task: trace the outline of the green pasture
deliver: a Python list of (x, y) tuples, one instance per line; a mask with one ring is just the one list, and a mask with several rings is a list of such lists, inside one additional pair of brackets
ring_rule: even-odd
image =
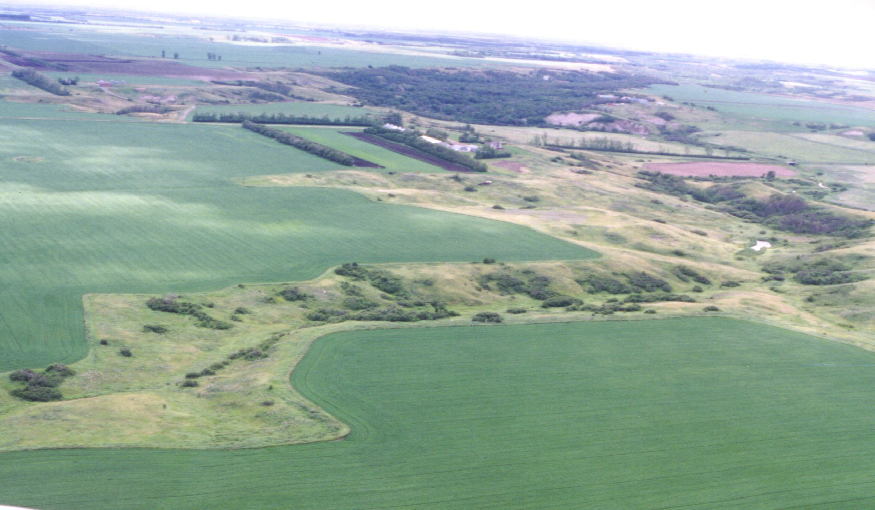
[(351, 128), (296, 127), (295, 127), (280, 127), (284, 130), (321, 144), (326, 145), (385, 167), (385, 171), (410, 172), (445, 172), (445, 170), (425, 162), (417, 160), (342, 133), (344, 132), (361, 131), (361, 129)]
[(594, 253), (514, 225), (410, 207), (381, 204), (347, 191), (311, 188), (244, 188), (232, 183), (232, 178), (291, 172), (315, 172), (343, 168), (234, 126), (91, 122), (0, 120), (0, 262), (0, 370), (78, 359), (85, 354), (80, 295), (91, 292), (160, 292), (206, 290), (246, 281), (271, 281), (310, 278), (341, 262), (466, 261), (492, 257), (502, 260), (572, 259), (592, 257)]
[(202, 113), (231, 114), (235, 113), (260, 114), (277, 114), (302, 115), (334, 118), (359, 117), (376, 112), (365, 108), (323, 103), (307, 102), (277, 102), (275, 103), (245, 104), (213, 105), (198, 105), (195, 112)]
[(871, 440), (871, 425), (875, 417), (875, 353), (772, 327), (720, 318), (357, 331), (326, 336), (315, 344), (292, 375), (293, 384), (308, 397), (352, 426), (352, 434), (342, 441), (248, 450), (202, 450), (94, 449), (32, 451), (0, 454), (0, 502), (43, 509), (110, 509), (293, 508), (297, 509), (648, 508), (726, 508), (771, 509), (797, 507), (863, 508), (875, 501), (875, 444)]
[(702, 106), (712, 106), (722, 113), (740, 117), (773, 121), (809, 123), (832, 123), (853, 126), (875, 126), (875, 111), (818, 101), (810, 101), (749, 92), (734, 91), (705, 87), (693, 84), (681, 85), (653, 85), (647, 89), (648, 93), (669, 96), (678, 102), (692, 102)]

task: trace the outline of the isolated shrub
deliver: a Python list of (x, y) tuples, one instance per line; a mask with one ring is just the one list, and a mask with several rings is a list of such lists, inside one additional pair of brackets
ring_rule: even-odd
[(610, 277), (593, 275), (584, 280), (578, 280), (578, 283), (586, 288), (589, 293), (595, 293), (604, 292), (612, 294), (627, 294), (632, 292), (633, 290), (630, 286), (625, 283)]
[(168, 332), (168, 328), (162, 325), (152, 324), (148, 324), (143, 326), (143, 332), (150, 332), (159, 334), (163, 334)]
[(349, 296), (343, 300), (343, 306), (348, 309), (353, 310), (364, 310), (374, 308), (378, 306), (378, 303), (374, 302), (363, 297), (357, 296)]
[(301, 291), (296, 287), (292, 287), (290, 288), (286, 288), (279, 292), (280, 296), (287, 301), (292, 301), (290, 302), (306, 300), (311, 296)]
[(484, 258), (482, 261), (483, 264), (494, 264), (496, 263), (496, 259), (492, 258)]
[(705, 307), (702, 309), (706, 312), (717, 312), (721, 310), (716, 306), (710, 305)]
[(528, 309), (520, 307), (515, 307), (517, 308), (510, 308), (506, 310), (507, 313), (514, 314), (520, 314), (527, 313)]
[(28, 382), (38, 375), (37, 373), (29, 369), (20, 369), (10, 373), (9, 378), (11, 381), (18, 382)]
[(189, 372), (185, 374), (185, 378), (188, 379), (195, 379), (200, 377), (203, 375), (199, 372)]
[(274, 405), (274, 401), (272, 400), (265, 400), (260, 403), (260, 405), (268, 407)]
[(251, 312), (250, 310), (244, 307), (237, 307), (234, 311), (235, 314), (250, 314)]
[(540, 201), (540, 197), (534, 195), (530, 195), (528, 196), (524, 196), (522, 197), (524, 201), (532, 203)]
[(502, 206), (498, 204), (496, 204), (492, 206), (492, 209), (498, 210), (502, 210), (506, 209)]
[(109, 341), (106, 339), (101, 339), (99, 342), (99, 344), (105, 346), (109, 345)]
[(648, 309), (643, 311), (645, 312), (643, 313), (648, 314), (653, 314), (657, 313), (657, 311), (653, 309)]
[(197, 387), (199, 386), (199, 382), (193, 379), (185, 379), (181, 384), (182, 387)]
[(472, 321), (476, 322), (493, 323), (498, 323), (502, 322), (502, 318), (499, 313), (493, 312), (479, 312), (472, 317)]
[(55, 363), (48, 366), (45, 370), (46, 373), (56, 374), (61, 377), (69, 377), (75, 375), (75, 371), (64, 364), (59, 363)]
[(60, 391), (53, 387), (28, 385), (26, 388), (18, 388), (11, 391), (10, 394), (16, 397), (24, 400), (42, 402), (61, 400), (63, 397)]
[(736, 287), (740, 286), (740, 283), (736, 281), (732, 280), (726, 280), (728, 281), (724, 281), (721, 283), (721, 287), (725, 287), (729, 288)]
[(702, 284), (708, 285), (712, 282), (706, 276), (702, 275), (695, 270), (687, 266), (679, 265), (674, 268), (673, 272), (678, 279), (685, 282), (691, 279), (696, 282)]
[(691, 289), (692, 292), (701, 293), (703, 292), (703, 288), (701, 286), (697, 285)]
[(128, 348), (123, 348), (119, 350), (119, 354), (124, 357), (131, 357), (133, 356), (132, 351)]
[(464, 187), (464, 191), (469, 192), (476, 192), (477, 190), (478, 189), (474, 186), (469, 185)]
[(546, 308), (565, 307), (580, 304), (581, 300), (570, 296), (558, 295), (559, 296), (554, 296), (547, 299), (542, 302), (542, 307)]
[(661, 291), (668, 292), (672, 291), (670, 284), (666, 281), (643, 272), (626, 275), (632, 285), (644, 291), (649, 292)]

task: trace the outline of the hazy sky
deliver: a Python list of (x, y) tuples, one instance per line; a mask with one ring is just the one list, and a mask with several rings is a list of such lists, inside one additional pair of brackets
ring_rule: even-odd
[[(471, 31), (554, 38), (637, 49), (756, 58), (875, 68), (875, 54), (870, 35), (875, 18), (875, 0), (736, 0), (719, 2), (704, 0), (610, 0), (588, 1), (522, 0), (516, 3), (478, 0), (368, 0), (285, 1), (281, 0), (46, 0), (45, 4), (84, 5), (221, 16), (262, 18), (321, 23), (367, 25), (440, 31)], [(7, 2), (32, 3), (27, 0), (7, 0)]]

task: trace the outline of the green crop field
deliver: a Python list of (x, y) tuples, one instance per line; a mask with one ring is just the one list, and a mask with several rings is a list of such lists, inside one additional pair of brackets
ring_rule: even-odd
[[(26, 23), (27, 27), (40, 27), (38, 32), (4, 31), (4, 44), (10, 47), (36, 51), (56, 51), (119, 56), (160, 57), (162, 49), (168, 57), (174, 53), (179, 53), (179, 61), (187, 64), (208, 67), (251, 67), (255, 66), (300, 68), (307, 67), (353, 67), (401, 65), (411, 67), (426, 67), (430, 66), (447, 67), (480, 67), (488, 64), (481, 59), (426, 56), (364, 51), (315, 46), (242, 45), (208, 40), (204, 38), (175, 33), (153, 36), (133, 34), (129, 32), (95, 32), (93, 27), (65, 25), (63, 32), (51, 24), (45, 25)], [(208, 51), (222, 55), (222, 61), (207, 60)], [(215, 38), (224, 38), (226, 33), (217, 33)]]
[(875, 150), (863, 150), (859, 148), (849, 146), (841, 137), (824, 135), (815, 139), (806, 137), (806, 135), (782, 133), (749, 131), (730, 131), (706, 132), (697, 135), (703, 140), (711, 143), (743, 147), (758, 154), (797, 160), (804, 163), (826, 163), (871, 164), (875, 163)]
[(445, 170), (425, 162), (411, 158), (342, 133), (344, 131), (361, 131), (361, 128), (333, 128), (311, 127), (280, 127), (282, 129), (303, 137), (309, 140), (329, 146), (357, 157), (362, 158), (385, 167), (385, 171), (410, 172), (445, 172)]
[(343, 441), (236, 451), (111, 449), (49, 450), (0, 454), (0, 502), (44, 509), (225, 508), (365, 509), (386, 508), (742, 508), (761, 509), (796, 507), (867, 508), (875, 497), (875, 445), (870, 439), (875, 397), (875, 354), (846, 345), (767, 326), (721, 318), (693, 318), (655, 321), (601, 322), (486, 327), (428, 328), (347, 332), (326, 337), (316, 342), (292, 376), (295, 387), (353, 427), (351, 435)]
[(648, 88), (649, 93), (668, 96), (679, 102), (691, 102), (704, 106), (712, 106), (720, 112), (741, 117), (787, 122), (814, 123), (834, 123), (855, 126), (875, 126), (875, 111), (824, 102), (787, 98), (765, 94), (733, 91), (690, 84), (682, 85), (654, 85)]
[(357, 117), (375, 113), (374, 111), (365, 108), (331, 104), (308, 102), (279, 102), (273, 103), (226, 105), (201, 105), (196, 108), (197, 113), (231, 114), (240, 112), (251, 114), (258, 114), (265, 113), (269, 114), (280, 113), (294, 115), (302, 115), (334, 118)]
[(5, 290), (0, 296), (0, 370), (80, 358), (84, 352), (80, 295), (90, 292), (159, 292), (205, 290), (244, 281), (268, 281), (309, 278), (341, 262), (464, 261), (493, 257), (503, 260), (591, 258), (593, 252), (514, 225), (410, 207), (381, 204), (347, 191), (311, 188), (245, 188), (233, 183), (231, 178), (273, 173), (314, 172), (341, 168), (323, 160), (233, 126), (57, 121), (1, 120), (0, 127), (0, 240), (5, 248), (0, 256), (0, 281)]

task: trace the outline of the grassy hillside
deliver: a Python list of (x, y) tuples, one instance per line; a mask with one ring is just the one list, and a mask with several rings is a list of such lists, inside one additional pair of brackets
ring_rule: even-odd
[(0, 124), (5, 141), (0, 150), (0, 239), (4, 246), (0, 276), (4, 286), (16, 290), (1, 295), (0, 369), (46, 364), (50, 361), (79, 359), (84, 353), (80, 295), (89, 292), (151, 292), (205, 290), (243, 281), (271, 281), (312, 277), (329, 266), (352, 260), (365, 262), (478, 260), (488, 256), (509, 260), (587, 258), (592, 252), (512, 225), (415, 208), (383, 205), (346, 191), (309, 188), (288, 189), (240, 188), (229, 178), (279, 171), (314, 172), (336, 168), (320, 159), (234, 127), (130, 123), (11, 121)]
[(875, 418), (871, 407), (859, 404), (872, 399), (871, 369), (875, 354), (773, 327), (717, 318), (651, 321), (574, 323), (488, 327), (406, 329), (347, 332), (319, 339), (292, 377), (299, 390), (353, 427), (347, 440), (308, 445), (232, 451), (155, 450), (54, 450), (0, 454), (0, 501), (50, 509), (237, 507), (241, 508), (533, 508), (582, 507), (647, 508), (679, 506), (769, 508), (822, 505), (832, 508), (857, 508), (871, 497), (871, 479), (875, 463), (867, 426)]

